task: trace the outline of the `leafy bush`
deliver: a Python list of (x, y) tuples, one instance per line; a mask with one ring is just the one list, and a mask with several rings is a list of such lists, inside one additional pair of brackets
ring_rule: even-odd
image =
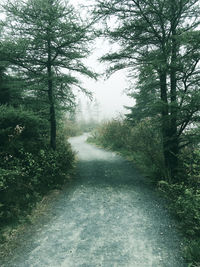
[(10, 154), (14, 154), (18, 152), (22, 148), (28, 151), (33, 152), (38, 150), (43, 144), (45, 140), (44, 136), (46, 136), (48, 127), (47, 126), (47, 121), (43, 120), (39, 117), (34, 114), (33, 112), (25, 110), (23, 107), (17, 108), (2, 105), (0, 108), (0, 150), (5, 152), (9, 152)]
[(160, 180), (160, 177), (166, 177), (167, 173), (164, 167), (164, 160), (162, 150), (162, 143), (160, 133), (159, 133), (155, 123), (152, 121), (148, 120), (140, 122), (137, 126), (133, 127), (128, 123), (124, 121), (120, 120), (113, 120), (103, 124), (94, 131), (92, 137), (87, 140), (90, 142), (94, 142), (99, 145), (102, 145), (103, 147), (119, 151), (133, 161), (140, 169), (143, 173), (151, 178), (151, 180), (156, 182)]
[(105, 122), (94, 130), (92, 134), (92, 138), (88, 140), (93, 141), (105, 147), (112, 149), (118, 150), (122, 149), (126, 145), (129, 131), (130, 129), (127, 124), (120, 120), (114, 120), (106, 122)]
[(161, 189), (170, 200), (172, 204), (172, 209), (175, 213), (179, 220), (180, 224), (184, 230), (184, 231), (187, 235), (191, 237), (200, 236), (200, 190), (196, 190), (188, 187), (182, 183), (180, 184), (170, 184), (166, 182), (162, 181), (159, 184)]
[[(66, 181), (73, 169), (74, 161), (74, 156), (69, 144), (63, 144), (58, 146), (56, 151), (45, 149), (41, 149), (37, 155), (32, 154), (21, 149), (18, 153), (18, 157), (6, 158), (1, 157), (0, 172), (0, 189), (1, 193), (0, 198), (0, 218), (1, 224), (8, 223), (14, 219), (18, 219), (30, 210), (38, 199), (50, 190), (62, 186)], [(9, 167), (6, 169), (2, 168), (5, 166)]]
[(185, 258), (190, 262), (192, 263), (188, 265), (190, 266), (188, 267), (200, 267), (200, 240), (189, 240), (186, 246), (185, 247), (184, 251), (185, 253)]
[[(189, 187), (183, 183), (179, 184), (170, 184), (165, 181), (160, 181), (159, 186), (160, 189), (169, 200), (170, 208), (173, 213), (177, 218), (180, 226), (182, 230), (187, 238), (187, 244), (185, 248), (185, 256), (189, 262), (200, 262), (200, 238), (199, 240), (200, 232), (200, 190), (195, 188)], [(194, 264), (190, 266), (195, 266)]]
[(46, 193), (55, 188), (61, 187), (66, 181), (73, 170), (74, 164), (74, 155), (69, 144), (62, 135), (58, 139), (56, 152), (48, 147), (47, 142), (46, 134), (44, 130), (45, 126), (45, 122), (31, 112), (23, 110), (23, 108), (15, 109), (11, 107), (4, 106), (0, 106), (0, 141), (0, 193), (0, 226), (19, 220), (33, 208), (37, 200), (41, 199)]
[(97, 122), (93, 121), (88, 122), (84, 121), (79, 121), (79, 122), (68, 120), (70, 119), (65, 119), (63, 125), (62, 124), (62, 128), (64, 135), (65, 135), (69, 137), (78, 136), (86, 132), (90, 132), (96, 128), (98, 124)]
[(179, 174), (182, 178), (182, 181), (190, 187), (192, 187), (196, 189), (200, 189), (200, 149), (196, 148), (191, 145), (186, 147), (181, 151), (180, 158)]
[(67, 119), (66, 118), (61, 128), (62, 129), (62, 133), (66, 136), (68, 137), (77, 136), (82, 134), (82, 131), (80, 127), (77, 123)]

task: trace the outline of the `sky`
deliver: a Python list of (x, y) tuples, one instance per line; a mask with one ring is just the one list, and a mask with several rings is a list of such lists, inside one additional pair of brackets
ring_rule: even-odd
[[(127, 96), (124, 91), (128, 88), (129, 84), (126, 75), (126, 71), (122, 70), (115, 73), (109, 79), (101, 78), (96, 81), (82, 77), (81, 79), (83, 87), (94, 93), (93, 94), (93, 98), (96, 99), (100, 106), (101, 118), (110, 118), (118, 116), (119, 114), (128, 113), (124, 106), (134, 106), (134, 100)], [(94, 50), (90, 57), (85, 61), (87, 65), (97, 72), (101, 73), (105, 71), (105, 70), (108, 65), (99, 62), (98, 59), (99, 58), (111, 49), (108, 41), (104, 40), (96, 40), (94, 46)], [(80, 4), (84, 4), (88, 2), (85, 0), (71, 0), (70, 3), (80, 10), (84, 10), (82, 8), (78, 8)], [(83, 95), (79, 96), (84, 104), (88, 102), (88, 98), (84, 97)]]
[[(118, 116), (119, 114), (123, 114), (128, 111), (123, 106), (133, 106), (134, 102), (131, 98), (126, 95), (125, 91), (128, 87), (129, 83), (126, 77), (126, 71), (122, 70), (115, 73), (108, 79), (105, 78), (105, 76), (100, 77), (97, 81), (87, 78), (81, 76), (81, 81), (84, 88), (85, 88), (93, 93), (93, 99), (96, 99), (100, 106), (101, 118), (109, 118)], [(85, 61), (87, 65), (98, 73), (102, 73), (106, 71), (107, 64), (99, 63), (98, 58), (107, 52), (109, 48), (108, 42), (101, 40), (97, 40), (94, 45), (95, 46), (94, 51), (90, 57)], [(88, 102), (88, 98), (83, 95), (79, 96), (83, 104)]]

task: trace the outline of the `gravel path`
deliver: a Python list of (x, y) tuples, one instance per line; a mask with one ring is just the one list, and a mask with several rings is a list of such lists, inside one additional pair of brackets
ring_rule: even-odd
[(86, 136), (70, 138), (71, 144), (78, 153), (79, 161), (76, 181), (69, 190), (64, 190), (59, 196), (53, 204), (53, 215), (47, 222), (43, 224), (35, 231), (28, 235), (25, 243), (18, 248), (14, 255), (7, 262), (0, 265), (6, 267), (12, 266), (23, 267), (41, 267), (45, 266), (54, 267), (58, 266), (69, 267), (95, 267), (99, 266), (108, 267), (136, 267), (182, 267), (187, 266), (182, 258), (180, 253), (181, 243), (181, 238), (175, 229), (175, 223), (170, 217), (160, 200), (151, 189), (145, 186), (143, 179), (131, 165), (131, 164), (120, 157), (111, 152), (107, 152), (85, 143)]

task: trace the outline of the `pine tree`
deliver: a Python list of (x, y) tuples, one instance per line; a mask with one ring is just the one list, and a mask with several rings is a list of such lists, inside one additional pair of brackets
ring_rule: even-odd
[[(104, 35), (108, 37), (114, 43), (119, 43), (121, 48), (117, 51), (106, 55), (101, 59), (111, 63), (109, 73), (125, 68), (130, 68), (130, 76), (135, 71), (141, 73), (141, 67), (152, 73), (152, 83), (156, 84), (155, 88), (156, 92), (152, 103), (142, 102), (147, 106), (160, 103), (160, 107), (159, 111), (163, 141), (163, 148), (166, 167), (168, 168), (171, 177), (175, 177), (177, 169), (179, 149), (181, 147), (184, 130), (193, 123), (199, 111), (199, 68), (200, 52), (198, 43), (199, 37), (199, 10), (198, 0), (144, 0), (120, 1), (118, 0), (106, 1), (97, 0), (97, 6), (94, 14), (104, 18), (115, 17), (115, 25), (106, 28)], [(152, 87), (147, 88), (149, 83), (149, 78), (147, 74), (146, 83), (143, 76), (143, 86), (136, 87), (139, 89), (138, 100), (143, 98), (142, 94), (146, 86), (149, 97)], [(141, 82), (141, 76), (138, 81)], [(158, 83), (158, 90), (156, 89)]]
[(63, 101), (67, 101), (72, 96), (71, 85), (80, 86), (79, 80), (71, 74), (75, 72), (94, 78), (95, 74), (82, 63), (82, 59), (86, 57), (89, 53), (88, 42), (92, 40), (89, 23), (83, 23), (72, 6), (59, 0), (29, 0), (25, 2), (21, 1), (9, 2), (5, 7), (9, 19), (8, 26), (8, 33), (18, 49), (15, 59), (11, 61), (18, 69), (22, 76), (26, 78), (32, 89), (35, 94), (43, 99), (48, 103), (49, 109), (50, 131), (50, 145), (52, 149), (56, 150), (56, 105)]

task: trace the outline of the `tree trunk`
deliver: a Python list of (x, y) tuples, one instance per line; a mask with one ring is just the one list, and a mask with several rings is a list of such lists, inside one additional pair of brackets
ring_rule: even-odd
[(54, 102), (53, 88), (52, 73), (51, 56), (51, 43), (49, 39), (48, 41), (48, 60), (47, 65), (48, 83), (48, 93), (50, 109), (50, 146), (54, 151), (56, 148), (56, 120)]
[(161, 96), (162, 106), (161, 117), (161, 121), (163, 144), (163, 149), (165, 164), (167, 170), (171, 169), (170, 168), (170, 160), (169, 141), (169, 111), (167, 95), (167, 74), (165, 70), (162, 70), (160, 73), (160, 84)]
[[(179, 149), (177, 129), (177, 82), (176, 73), (177, 55), (177, 51), (176, 32), (176, 28), (175, 23), (172, 18), (172, 32), (171, 53), (171, 58), (170, 79), (170, 98), (171, 102), (170, 109), (170, 130), (169, 135), (170, 133), (170, 168), (172, 179), (176, 178), (177, 173), (178, 161), (178, 155)], [(172, 3), (172, 13), (174, 17), (175, 12), (174, 7), (174, 3)]]

